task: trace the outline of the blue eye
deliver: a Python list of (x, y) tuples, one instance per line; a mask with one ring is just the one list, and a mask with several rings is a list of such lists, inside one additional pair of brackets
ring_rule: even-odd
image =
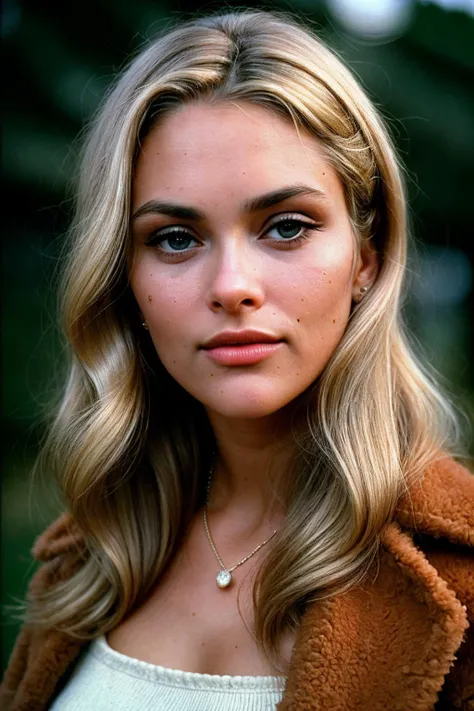
[(296, 237), (298, 237), (304, 224), (295, 220), (282, 220), (274, 225), (269, 232), (273, 230), (277, 231), (279, 236), (284, 239), (293, 239)]
[[(317, 225), (298, 219), (287, 216), (273, 223), (267, 231), (266, 234), (274, 240), (278, 242), (284, 242), (292, 244), (297, 244), (301, 241), (308, 238), (310, 232), (318, 229)], [(277, 232), (276, 236), (272, 236), (270, 232)]]
[(194, 246), (197, 241), (191, 234), (179, 228), (173, 228), (162, 232), (156, 233), (147, 241), (147, 245), (152, 246), (157, 246), (165, 252), (172, 253), (184, 252)]

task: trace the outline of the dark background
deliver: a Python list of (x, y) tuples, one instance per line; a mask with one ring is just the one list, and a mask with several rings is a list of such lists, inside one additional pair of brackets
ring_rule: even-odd
[[(42, 481), (32, 480), (31, 473), (44, 427), (43, 420), (61, 372), (61, 345), (55, 322), (55, 274), (59, 247), (71, 215), (71, 180), (76, 163), (78, 135), (114, 75), (140, 45), (162, 27), (196, 11), (207, 12), (224, 9), (222, 4), (167, 3), (144, 0), (91, 0), (57, 3), (5, 0), (2, 9), (2, 32), (4, 41), (2, 174), (3, 212), (3, 509), (2, 564), (3, 652), (6, 659), (19, 628), (8, 607), (22, 596), (34, 567), (29, 552), (34, 538), (59, 511), (53, 486), (46, 473)], [(409, 0), (380, 0), (368, 3), (377, 7), (378, 29), (371, 14), (364, 15), (362, 0), (298, 1), (262, 6), (285, 9), (313, 22), (322, 36), (349, 62), (388, 121), (407, 172), (413, 237), (410, 265), (412, 285), (406, 312), (413, 334), (429, 361), (440, 371), (446, 389), (466, 411), (468, 421), (474, 412), (473, 341), (473, 312), (474, 90), (474, 0), (431, 3)], [(391, 22), (380, 23), (392, 6)]]

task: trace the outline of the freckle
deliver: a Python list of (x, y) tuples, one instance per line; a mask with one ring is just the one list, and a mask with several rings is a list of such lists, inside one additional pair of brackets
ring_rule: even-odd
[(235, 649), (238, 649), (238, 645), (235, 645)]
[(192, 612), (192, 616), (195, 616), (197, 614), (194, 612)]
[(334, 323), (332, 324), (336, 323), (336, 321), (334, 318), (332, 322)]
[(276, 315), (276, 313), (274, 312), (272, 312), (272, 315)]
[(329, 284), (333, 283), (331, 282), (333, 281), (329, 280)]
[(304, 302), (304, 298), (301, 298), (301, 302)]
[(150, 295), (148, 295), (148, 301), (151, 302), (152, 302), (152, 296)]
[(173, 303), (176, 303), (176, 301), (177, 300), (173, 299)]
[(220, 394), (223, 394), (223, 390), (222, 391), (221, 389)]
[(214, 377), (214, 374), (212, 373), (211, 372), (210, 377)]
[(176, 360), (173, 360), (173, 364), (176, 364)]

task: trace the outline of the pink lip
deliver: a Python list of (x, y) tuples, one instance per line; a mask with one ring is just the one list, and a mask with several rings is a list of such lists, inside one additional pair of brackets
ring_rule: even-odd
[(257, 343), (253, 343), (219, 346), (212, 348), (205, 349), (206, 354), (217, 363), (230, 366), (239, 366), (252, 365), (258, 363), (271, 355), (281, 346), (282, 342)]
[(216, 335), (204, 343), (201, 347), (205, 349), (210, 349), (221, 346), (243, 345), (257, 343), (276, 343), (281, 341), (282, 339), (272, 334), (261, 332), (256, 330), (246, 329), (248, 330), (236, 331), (224, 331)]
[(241, 331), (224, 331), (209, 339), (202, 347), (206, 354), (216, 362), (223, 365), (236, 366), (252, 365), (261, 361), (273, 354), (282, 344), (282, 339), (272, 334), (249, 329)]

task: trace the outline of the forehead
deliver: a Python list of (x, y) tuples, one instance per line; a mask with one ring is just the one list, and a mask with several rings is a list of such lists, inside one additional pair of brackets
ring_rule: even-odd
[(255, 194), (275, 190), (284, 185), (304, 182), (326, 193), (331, 197), (342, 197), (342, 188), (318, 141), (303, 130), (297, 130), (292, 121), (266, 108), (246, 102), (228, 103), (217, 104), (201, 103), (184, 105), (162, 119), (144, 139), (138, 158), (133, 183), (133, 208), (159, 196), (190, 200), (204, 207), (210, 199), (216, 204), (215, 198), (243, 200)]

